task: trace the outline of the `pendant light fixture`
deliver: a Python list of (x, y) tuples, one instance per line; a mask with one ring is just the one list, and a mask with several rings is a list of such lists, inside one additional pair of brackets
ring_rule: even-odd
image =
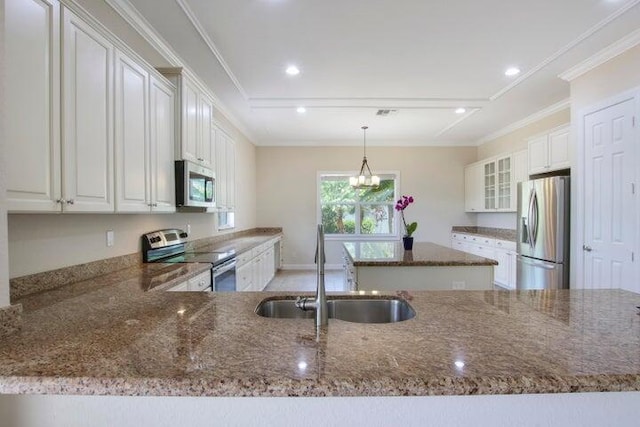
[(358, 176), (350, 177), (349, 181), (351, 186), (355, 188), (377, 188), (380, 184), (380, 177), (372, 174), (367, 161), (366, 152), (366, 131), (368, 128), (368, 126), (362, 126), (361, 129), (363, 129), (364, 137), (364, 152), (363, 159), (360, 171)]

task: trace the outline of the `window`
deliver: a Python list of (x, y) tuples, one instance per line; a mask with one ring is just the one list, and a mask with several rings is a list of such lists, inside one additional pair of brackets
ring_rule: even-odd
[(397, 228), (395, 210), (397, 174), (381, 174), (381, 185), (376, 189), (354, 189), (349, 184), (350, 174), (342, 173), (321, 173), (319, 177), (319, 192), (320, 220), (327, 236), (345, 236), (361, 238), (392, 237), (397, 237)]
[(235, 227), (235, 217), (234, 212), (219, 212), (218, 215), (218, 230), (229, 229), (231, 229)]

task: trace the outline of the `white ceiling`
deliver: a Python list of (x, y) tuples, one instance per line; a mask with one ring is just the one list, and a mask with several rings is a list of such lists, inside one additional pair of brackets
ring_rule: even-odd
[[(207, 84), (257, 145), (359, 145), (362, 141), (361, 125), (368, 125), (367, 142), (376, 145), (472, 145), (498, 130), (569, 98), (569, 84), (556, 76), (640, 27), (640, 0), (481, 0), (128, 0)], [(505, 77), (504, 70), (513, 64), (523, 70), (518, 77)], [(302, 72), (294, 78), (283, 73), (288, 64), (296, 64)], [(375, 116), (378, 109), (397, 109), (397, 113), (386, 117)], [(467, 112), (459, 116), (453, 112), (456, 107), (467, 107)], [(297, 106), (306, 106), (306, 114), (297, 114)]]

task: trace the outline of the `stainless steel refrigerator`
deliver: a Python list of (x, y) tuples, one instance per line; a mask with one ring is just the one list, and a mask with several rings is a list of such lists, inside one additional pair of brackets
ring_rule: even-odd
[(570, 178), (565, 176), (557, 176), (518, 183), (517, 208), (517, 253), (517, 289), (556, 289), (569, 288), (569, 234)]

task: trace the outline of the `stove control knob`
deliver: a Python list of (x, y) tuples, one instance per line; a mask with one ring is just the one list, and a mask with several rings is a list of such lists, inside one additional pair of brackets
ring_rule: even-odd
[(179, 237), (182, 238), (187, 238), (188, 236), (188, 234), (184, 232), (183, 232), (179, 234)]

